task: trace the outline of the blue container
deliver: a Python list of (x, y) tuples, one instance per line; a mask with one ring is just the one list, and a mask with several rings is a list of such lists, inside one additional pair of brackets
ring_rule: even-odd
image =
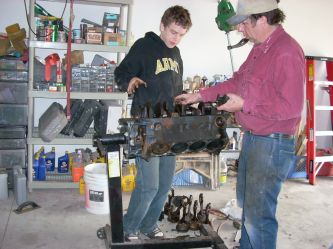
[(184, 169), (174, 175), (172, 183), (172, 186), (190, 186), (198, 184), (198, 185), (202, 185), (203, 183), (203, 176), (194, 171), (190, 169)]
[(68, 173), (69, 171), (69, 156), (67, 150), (65, 154), (65, 155), (61, 157), (58, 158), (58, 173)]
[(289, 174), (288, 172), (288, 177), (289, 179), (300, 178), (305, 178), (307, 177), (306, 168), (306, 156), (295, 156), (292, 161), (290, 167)]
[(38, 180), (43, 181), (46, 179), (46, 156), (44, 155), (42, 156), (41, 156), (39, 160), (38, 175)]
[(33, 173), (32, 171), (33, 180), (38, 180), (39, 163), (39, 156), (40, 155), (36, 154), (34, 159), (33, 166)]
[(54, 171), (55, 169), (55, 147), (52, 147), (52, 150), (44, 155), (46, 155), (46, 171)]

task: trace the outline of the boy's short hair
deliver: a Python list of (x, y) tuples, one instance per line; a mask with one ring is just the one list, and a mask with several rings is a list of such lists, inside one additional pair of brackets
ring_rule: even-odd
[(161, 19), (162, 24), (166, 27), (170, 25), (170, 24), (174, 22), (178, 25), (179, 25), (188, 30), (189, 30), (192, 25), (192, 24), (189, 11), (181, 6), (177, 5), (170, 7), (164, 12), (164, 13)]

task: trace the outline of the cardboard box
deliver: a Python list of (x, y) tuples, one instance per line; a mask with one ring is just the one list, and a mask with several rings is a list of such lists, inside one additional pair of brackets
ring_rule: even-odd
[(0, 56), (7, 55), (8, 50), (10, 47), (10, 43), (9, 39), (6, 38), (2, 39), (1, 37), (0, 42)]
[(120, 33), (116, 33), (106, 32), (104, 34), (104, 45), (113, 46), (120, 46), (118, 45), (122, 44), (122, 37)]
[(88, 32), (86, 38), (87, 45), (88, 44), (102, 44), (102, 33)]
[[(84, 56), (83, 51), (79, 50), (73, 50), (71, 54), (71, 64), (74, 65), (84, 64)], [(67, 54), (65, 54), (65, 56), (62, 62), (63, 65), (66, 65), (67, 63)]]
[(92, 33), (102, 33), (103, 31), (102, 27), (87, 27), (87, 32)]

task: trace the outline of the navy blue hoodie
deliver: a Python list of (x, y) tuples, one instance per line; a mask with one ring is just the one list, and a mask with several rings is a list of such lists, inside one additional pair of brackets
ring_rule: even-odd
[(154, 109), (157, 105), (165, 105), (168, 112), (173, 112), (173, 98), (182, 92), (183, 63), (178, 47), (168, 48), (158, 35), (152, 32), (146, 33), (144, 38), (140, 38), (134, 43), (129, 52), (115, 70), (115, 80), (121, 91), (126, 91), (130, 80), (134, 77), (137, 77), (146, 82), (147, 86), (141, 85), (135, 92), (133, 99), (131, 113), (134, 116), (140, 115), (142, 108), (148, 104)]

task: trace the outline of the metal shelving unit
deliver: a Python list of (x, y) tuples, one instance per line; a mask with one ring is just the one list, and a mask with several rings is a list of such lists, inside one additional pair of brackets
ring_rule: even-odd
[[(67, 99), (67, 92), (56, 92), (38, 91), (33, 89), (34, 69), (34, 63), (29, 63), (28, 99), (28, 134), (27, 138), (28, 148), (28, 185), (29, 191), (38, 188), (78, 188), (78, 182), (73, 182), (60, 180), (40, 181), (33, 181), (32, 174), (34, 146), (37, 145), (92, 145), (93, 131), (90, 129), (84, 137), (80, 138), (60, 135), (49, 143), (44, 142), (38, 135), (38, 129), (34, 123), (34, 114), (36, 106), (34, 106), (35, 99)], [(93, 5), (111, 7), (119, 7), (121, 16), (127, 16), (126, 27), (127, 34), (131, 34), (131, 17), (133, 0), (75, 0), (74, 4)], [(94, 52), (99, 52), (116, 53), (118, 63), (121, 59), (121, 54), (129, 52), (129, 40), (127, 35), (126, 46), (112, 46), (88, 44), (71, 44), (72, 50), (78, 50)], [(126, 108), (127, 93), (111, 93), (89, 92), (71, 92), (70, 99), (91, 99), (116, 100), (121, 101), (124, 111)], [(31, 62), (35, 58), (36, 50), (40, 49), (63, 50), (67, 50), (67, 43), (51, 42), (37, 41), (32, 31), (29, 31), (29, 57)], [(35, 7), (36, 0), (30, 0), (30, 12), (29, 20), (32, 30), (36, 30), (35, 23)], [(38, 2), (51, 2), (64, 3), (64, 0), (38, 0)]]
[[(99, 52), (120, 53), (124, 53), (128, 52), (129, 47), (125, 46), (108, 46), (104, 45), (86, 44), (77, 44), (73, 43), (72, 46), (72, 50), (79, 50), (86, 51)], [(52, 42), (34, 41), (29, 41), (29, 47), (33, 48), (46, 49), (51, 49), (66, 50), (67, 46), (67, 43)]]

